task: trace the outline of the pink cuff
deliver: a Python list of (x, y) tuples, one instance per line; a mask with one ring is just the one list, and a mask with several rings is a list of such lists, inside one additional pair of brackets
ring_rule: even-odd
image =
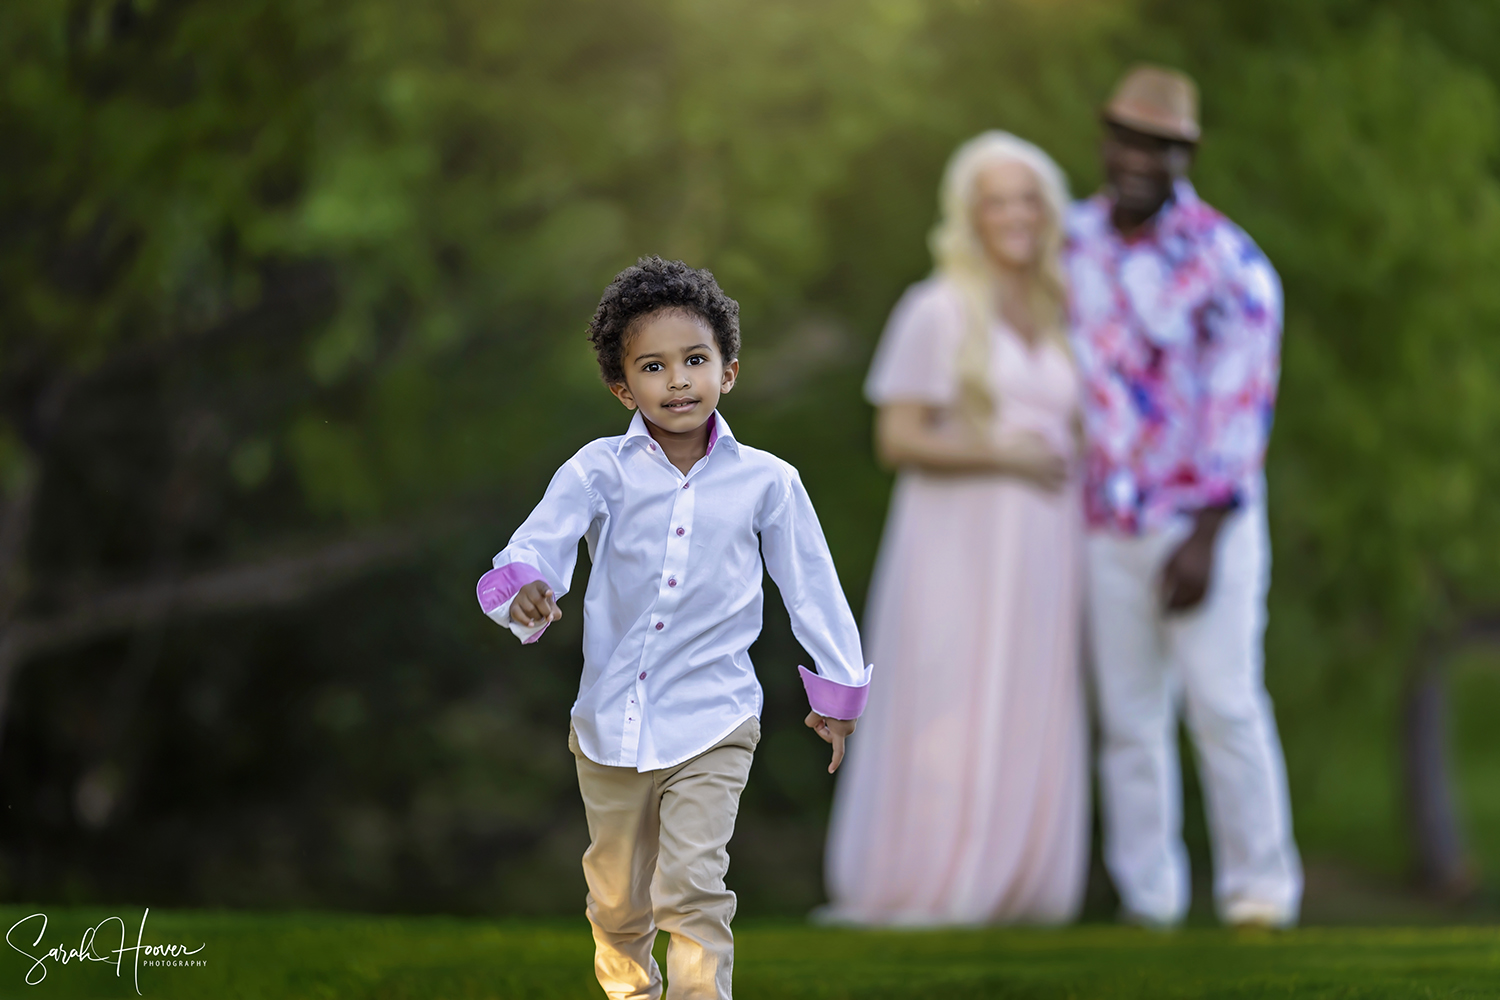
[[(494, 612), (507, 605), (521, 588), (532, 582), (546, 580), (538, 570), (525, 563), (513, 562), (486, 572), (480, 579), (476, 589), (478, 601), (485, 614), (492, 617)], [(535, 643), (546, 628), (545, 624), (526, 639), (522, 639), (524, 643)], [(511, 622), (500, 622), (508, 626)]]
[(845, 685), (820, 676), (799, 664), (798, 670), (804, 685), (811, 709), (822, 716), (843, 720), (856, 719), (861, 715), (867, 703), (869, 686), (868, 681), (860, 686)]

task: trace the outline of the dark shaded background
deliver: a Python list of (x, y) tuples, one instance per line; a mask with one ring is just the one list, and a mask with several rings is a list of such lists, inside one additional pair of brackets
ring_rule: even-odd
[[(1500, 655), (1500, 458), (1500, 281), (1500, 12), (1466, 1), (1269, 0), (1265, 2), (581, 0), (242, 0), (10, 0), (0, 8), (0, 888), (4, 900), (544, 913), (578, 910), (585, 834), (564, 737), (579, 666), (579, 602), (539, 646), (524, 649), (477, 612), (471, 587), (567, 454), (626, 421), (601, 386), (582, 331), (601, 287), (618, 268), (651, 251), (711, 268), (743, 306), (744, 377), (725, 409), (740, 436), (797, 464), (818, 507), (853, 605), (862, 605), (890, 483), (873, 462), (859, 383), (886, 313), (906, 284), (925, 275), (939, 169), (955, 144), (985, 127), (1007, 127), (1052, 151), (1083, 195), (1097, 185), (1095, 110), (1124, 66), (1146, 57), (1185, 67), (1202, 85), (1206, 134), (1196, 176), (1201, 193), (1247, 228), (1280, 268), (1287, 290), (1286, 368), (1269, 469), (1276, 562), (1267, 671), (1281, 722), (1315, 919), (1483, 915), (1500, 861)], [(820, 846), (830, 791), (823, 746), (803, 729), (796, 649), (774, 593), (756, 657), (767, 694), (766, 730), (732, 849), (742, 912), (801, 912), (820, 900)], [(1201, 821), (1191, 805), (1188, 830), (1200, 881), (1208, 869)], [(1096, 871), (1089, 913), (1107, 917), (1113, 904)]]

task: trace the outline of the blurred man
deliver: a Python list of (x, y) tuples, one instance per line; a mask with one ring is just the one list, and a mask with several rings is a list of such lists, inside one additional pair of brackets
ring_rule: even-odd
[(1244, 232), (1199, 199), (1187, 179), (1199, 134), (1196, 85), (1179, 72), (1144, 65), (1126, 75), (1103, 110), (1105, 191), (1075, 206), (1070, 218), (1068, 257), (1076, 354), (1085, 387), (1090, 638), (1102, 731), (1101, 772), (1106, 861), (1128, 919), (1160, 927), (1179, 923), (1188, 908), (1190, 881), (1182, 839), (1177, 727), (1180, 704), (1198, 754), (1212, 840), (1217, 908), (1223, 921), (1281, 927), (1297, 920), (1302, 885), (1277, 730), (1262, 678), (1262, 642), (1269, 568), (1263, 465), (1276, 391), (1282, 306), (1279, 280), (1270, 263)]

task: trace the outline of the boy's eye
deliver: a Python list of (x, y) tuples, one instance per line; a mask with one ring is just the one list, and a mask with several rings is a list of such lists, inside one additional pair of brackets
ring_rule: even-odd
[(689, 357), (686, 363), (691, 366), (706, 363), (708, 359), (704, 355), (696, 354)]
[(643, 372), (654, 372), (664, 370), (664, 366), (659, 362), (649, 362), (641, 368)]

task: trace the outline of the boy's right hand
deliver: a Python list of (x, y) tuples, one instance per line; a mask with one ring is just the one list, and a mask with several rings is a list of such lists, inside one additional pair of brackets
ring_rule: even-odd
[(544, 622), (561, 620), (562, 613), (555, 600), (554, 591), (544, 582), (539, 580), (528, 583), (519, 590), (511, 601), (510, 618), (518, 624), (528, 627), (533, 627)]

